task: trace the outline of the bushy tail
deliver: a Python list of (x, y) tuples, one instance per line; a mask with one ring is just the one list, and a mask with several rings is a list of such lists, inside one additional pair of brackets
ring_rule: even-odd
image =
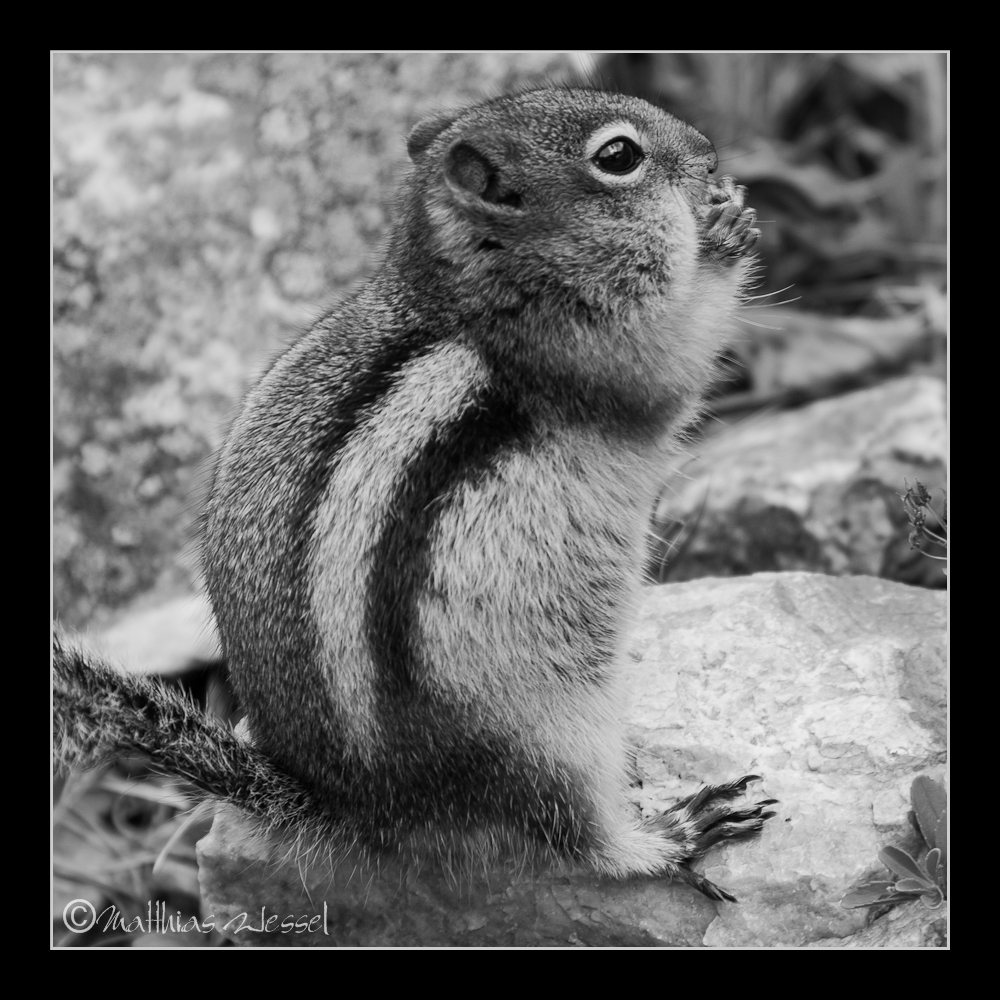
[(144, 756), (164, 774), (183, 778), (211, 797), (229, 802), (261, 818), (268, 828), (283, 826), (320, 835), (334, 833), (333, 825), (322, 820), (323, 810), (311, 793), (228, 727), (213, 720), (184, 695), (154, 679), (122, 673), (87, 651), (68, 646), (58, 636), (54, 642), (54, 747), (57, 767), (87, 770), (123, 756)]

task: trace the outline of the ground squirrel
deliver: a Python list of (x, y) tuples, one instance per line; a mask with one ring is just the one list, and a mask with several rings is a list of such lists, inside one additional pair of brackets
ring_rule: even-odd
[(380, 272), (279, 358), (248, 396), (218, 460), (203, 522), (206, 579), (232, 681), (246, 713), (246, 740), (214, 724), (155, 684), (123, 676), (60, 646), (56, 690), (62, 761), (81, 765), (137, 748), (209, 791), (279, 823), (378, 853), (430, 842), (450, 852), (473, 844), (503, 851), (541, 850), (585, 862), (606, 875), (680, 877), (714, 898), (732, 898), (688, 867), (712, 842), (757, 831), (770, 813), (731, 803), (752, 776), (704, 790), (651, 820), (629, 814), (629, 771), (616, 666), (635, 601), (664, 447), (691, 418), (748, 276), (758, 231), (732, 178), (715, 179), (716, 153), (704, 135), (642, 100), (596, 89), (526, 90), (418, 123), (407, 138), (412, 170), (403, 185)]

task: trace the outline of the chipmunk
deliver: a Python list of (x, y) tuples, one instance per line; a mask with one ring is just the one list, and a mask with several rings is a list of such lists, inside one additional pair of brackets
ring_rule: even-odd
[(713, 842), (759, 831), (771, 800), (735, 807), (752, 775), (702, 790), (655, 818), (641, 820), (627, 805), (629, 770), (617, 666), (637, 592), (664, 449), (691, 419), (752, 268), (755, 214), (731, 178), (715, 179), (716, 151), (700, 132), (640, 99), (593, 89), (531, 89), (425, 119), (407, 137), (412, 170), (403, 185), (380, 271), (347, 302), (322, 317), (250, 390), (219, 457), (203, 520), (205, 576), (232, 682), (245, 712), (248, 741), (199, 715), (183, 700), (59, 646), (57, 704), (64, 763), (91, 763), (123, 749), (139, 750), (218, 797), (243, 806), (273, 825), (309, 830), (333, 844), (359, 844), (374, 856), (431, 841), (446, 850), (483, 842), (503, 851), (540, 851), (586, 863), (604, 875), (678, 877), (715, 899), (733, 899), (689, 867)]

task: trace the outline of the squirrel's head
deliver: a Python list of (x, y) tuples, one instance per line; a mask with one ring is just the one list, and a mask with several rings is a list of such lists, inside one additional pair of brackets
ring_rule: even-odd
[(502, 304), (552, 294), (564, 308), (569, 299), (598, 312), (624, 309), (649, 296), (662, 294), (694, 267), (697, 254), (698, 213), (717, 160), (713, 145), (695, 129), (638, 98), (595, 90), (565, 88), (528, 91), (490, 100), (458, 112), (435, 115), (413, 127), (406, 144), (415, 168), (405, 198), (427, 215), (422, 260), (439, 264), (443, 279), (473, 297), (490, 290)]

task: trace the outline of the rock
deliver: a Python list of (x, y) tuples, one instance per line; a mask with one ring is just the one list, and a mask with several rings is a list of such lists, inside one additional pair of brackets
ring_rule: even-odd
[(909, 547), (910, 526), (898, 495), (905, 492), (904, 481), (921, 481), (932, 493), (936, 509), (941, 510), (941, 490), (947, 479), (944, 383), (931, 377), (908, 377), (773, 416), (747, 420), (706, 441), (698, 461), (687, 465), (665, 488), (656, 517), (666, 531), (671, 521), (686, 522), (692, 534), (681, 557), (671, 566), (669, 550), (663, 561), (671, 582), (706, 576), (737, 576), (759, 571), (802, 570), (840, 575), (868, 574), (920, 585), (943, 587), (942, 564)]
[(762, 774), (762, 792), (781, 801), (759, 839), (715, 847), (697, 868), (739, 897), (739, 904), (713, 903), (685, 886), (654, 880), (614, 882), (577, 869), (517, 874), (498, 869), (472, 883), (457, 883), (433, 863), (416, 870), (390, 864), (374, 874), (353, 855), (332, 866), (319, 848), (305, 855), (275, 837), (261, 837), (248, 818), (228, 806), (219, 810), (213, 831), (199, 843), (200, 873), (206, 908), (218, 926), (244, 911), (251, 927), (267, 916), (318, 919), (318, 929), (267, 933), (226, 931), (237, 943), (251, 945), (482, 945), (861, 946), (875, 939), (883, 946), (937, 943), (943, 911), (928, 911), (914, 901), (873, 921), (874, 913), (840, 907), (848, 890), (884, 874), (877, 857), (879, 848), (894, 843), (916, 853), (920, 844), (907, 821), (910, 783), (918, 773), (940, 774), (945, 760), (945, 594), (870, 577), (833, 577), (803, 573), (762, 573), (749, 578), (709, 579), (648, 589), (625, 657), (627, 681), (634, 697), (629, 716), (644, 782), (635, 792), (637, 806), (650, 813), (702, 785), (747, 773)]
[(201, 594), (176, 598), (147, 609), (130, 611), (114, 625), (98, 633), (73, 637), (130, 672), (170, 677), (183, 673), (195, 664), (212, 662), (221, 658), (221, 652), (210, 605), (206, 596)]

